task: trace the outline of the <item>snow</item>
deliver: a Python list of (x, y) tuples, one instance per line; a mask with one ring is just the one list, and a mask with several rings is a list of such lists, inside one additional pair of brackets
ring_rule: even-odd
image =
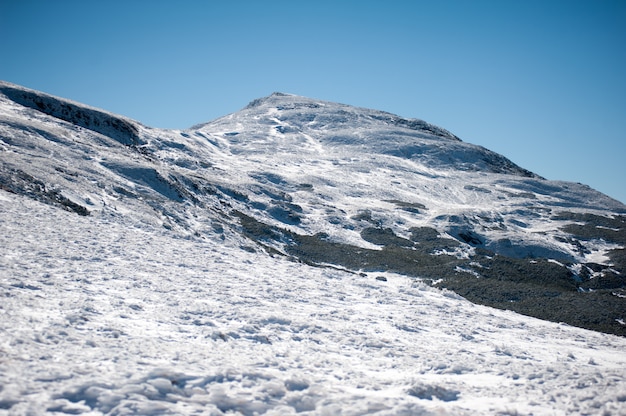
[[(313, 268), (258, 252), (243, 251), (229, 241), (200, 241), (177, 237), (166, 231), (129, 226), (107, 217), (87, 218), (0, 191), (1, 244), (4, 249), (0, 261), (0, 334), (0, 414), (15, 415), (51, 412), (78, 414), (247, 414), (478, 414), (621, 414), (625, 413), (626, 339), (547, 322), (472, 304), (450, 292), (436, 290), (413, 279), (384, 272), (365, 276), (329, 269)], [(375, 280), (381, 274), (387, 281)]]
[[(260, 186), (289, 193), (305, 213), (300, 229), (310, 234), (323, 232), (342, 242), (366, 247), (350, 217), (365, 209), (370, 210), (381, 226), (392, 228), (397, 235), (408, 235), (411, 227), (436, 225), (440, 233), (448, 233), (457, 226), (452, 218), (463, 217), (463, 227), (474, 229), (482, 237), (487, 248), (514, 257), (543, 256), (570, 262), (607, 262), (606, 253), (615, 246), (589, 243), (588, 252), (584, 253), (563, 240), (566, 235), (552, 217), (562, 211), (607, 213), (624, 212), (623, 205), (581, 184), (544, 180), (481, 147), (460, 141), (448, 132), (418, 120), (402, 120), (387, 113), (283, 94), (275, 94), (253, 102), (242, 111), (193, 128), (188, 132), (212, 138), (212, 142), (221, 143), (220, 165), (229, 173), (222, 178), (233, 187), (249, 193)], [(419, 215), (390, 209), (382, 202), (391, 200), (424, 205)], [(212, 147), (210, 152), (199, 142), (193, 153), (215, 158)], [(281, 181), (265, 182), (258, 179), (269, 172), (280, 174)], [(311, 184), (310, 192), (292, 192), (301, 183)], [(263, 222), (273, 222), (265, 216)], [(328, 223), (332, 217), (335, 225)], [(414, 129), (406, 126), (422, 126)]]
[[(626, 414), (626, 339), (472, 304), (452, 292), (433, 288), (416, 278), (385, 272), (348, 271), (331, 264), (314, 267), (264, 249), (243, 235), (233, 213), (239, 210), (262, 222), (303, 234), (327, 233), (329, 240), (379, 250), (359, 233), (374, 224), (407, 239), (412, 227), (435, 227), (442, 237), (467, 229), (483, 238), (486, 246), (521, 256), (547, 253), (554, 263), (604, 261), (606, 252), (618, 246), (599, 240), (586, 241), (585, 254), (568, 244), (561, 226), (569, 222), (550, 220), (560, 210), (590, 213), (624, 212), (624, 206), (584, 186), (540, 179), (485, 149), (465, 143), (446, 131), (419, 120), (406, 120), (386, 113), (280, 94), (257, 100), (240, 112), (185, 131), (158, 130), (76, 103), (63, 107), (56, 99), (0, 82), (28, 103), (44, 99), (50, 114), (0, 96), (0, 180), (0, 248), (0, 415), (75, 414), (238, 414), (449, 415), (502, 414), (564, 415), (577, 414)], [(476, 249), (463, 244), (433, 253), (468, 258)], [(113, 139), (92, 127), (95, 119), (122, 126)], [(57, 195), (88, 210), (88, 217), (61, 209)], [(56, 119), (61, 107), (85, 112), (84, 124), (74, 124), (70, 114)], [(126, 130), (132, 131), (136, 145), (127, 146)], [(15, 184), (23, 195), (5, 191)], [(477, 271), (461, 268), (471, 279)], [(279, 242), (267, 244), (280, 252)]]

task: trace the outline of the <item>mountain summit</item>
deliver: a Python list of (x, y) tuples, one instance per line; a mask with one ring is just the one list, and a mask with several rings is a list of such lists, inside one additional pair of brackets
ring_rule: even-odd
[(392, 156), (412, 160), (430, 167), (470, 171), (485, 171), (495, 173), (506, 173), (532, 177), (537, 176), (517, 166), (504, 157), (481, 147), (465, 143), (448, 131), (418, 119), (408, 119), (384, 112), (317, 100), (275, 92), (271, 96), (254, 100), (239, 113), (193, 128), (202, 131), (212, 132), (216, 129), (232, 127), (234, 122), (246, 127), (246, 134), (237, 138), (239, 132), (232, 132), (230, 143), (242, 146), (242, 150), (251, 149), (249, 141), (253, 138), (255, 150), (272, 152), (280, 151), (288, 153), (299, 147), (299, 151), (314, 157), (323, 149), (331, 152)]
[(545, 180), (487, 149), (464, 142), (441, 127), (384, 112), (278, 93), (254, 101), (238, 112), (183, 130), (154, 129), (119, 115), (8, 83), (0, 83), (0, 308), (0, 415), (51, 414), (123, 415), (128, 414), (336, 414), (340, 415), (621, 414), (626, 410), (624, 379), (626, 339), (626, 206), (585, 185)]
[(3, 82), (0, 86), (2, 151), (0, 155), (0, 183), (3, 189), (68, 209), (82, 215), (115, 216), (130, 222), (136, 221), (198, 238), (230, 238), (246, 241), (258, 250), (284, 255), (311, 265), (330, 265), (361, 273), (389, 271), (432, 281), (473, 301), (598, 330), (626, 334), (622, 319), (626, 268), (624, 261), (626, 206), (582, 184), (545, 180), (487, 149), (464, 142), (446, 130), (417, 119), (407, 119), (389, 113), (280, 93), (255, 100), (240, 111), (182, 131), (154, 129), (120, 116)]

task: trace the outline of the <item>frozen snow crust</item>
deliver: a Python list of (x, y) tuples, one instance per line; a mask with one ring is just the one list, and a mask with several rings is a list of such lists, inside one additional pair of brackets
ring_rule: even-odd
[[(461, 141), (451, 133), (420, 120), (406, 119), (386, 113), (277, 93), (255, 101), (239, 112), (182, 132), (151, 129), (126, 118), (7, 83), (0, 83), (0, 246), (0, 414), (363, 414), (625, 414), (626, 339), (605, 333), (625, 335), (624, 205), (583, 185), (544, 180), (487, 150)], [(471, 303), (464, 299), (555, 321), (551, 322)]]
[(0, 260), (0, 415), (54, 414), (240, 414), (449, 415), (506, 414), (563, 415), (625, 413), (626, 338), (589, 331), (473, 304), (448, 291), (435, 289), (416, 279), (385, 272), (364, 276), (332, 269), (312, 267), (258, 250), (242, 250), (236, 240), (183, 238), (161, 228), (152, 228), (108, 215), (85, 217), (44, 205), (18, 195), (0, 193), (0, 212), (2, 256)]

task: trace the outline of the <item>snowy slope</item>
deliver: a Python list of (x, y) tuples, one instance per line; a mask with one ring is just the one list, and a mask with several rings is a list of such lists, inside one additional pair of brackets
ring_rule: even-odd
[[(127, 118), (10, 84), (0, 82), (0, 218), (4, 253), (0, 261), (0, 414), (80, 413), (103, 414), (264, 414), (516, 414), (618, 414), (626, 412), (624, 338), (557, 323), (561, 321), (610, 333), (625, 334), (624, 205), (581, 184), (547, 181), (488, 150), (464, 142), (438, 126), (381, 112), (278, 93), (253, 102), (241, 111), (184, 131), (151, 129)], [(453, 289), (470, 300), (556, 321), (548, 322), (471, 303), (451, 291), (430, 287), (431, 283)]]
[(626, 375), (625, 338), (579, 329), (477, 305), (404, 276), (380, 272), (387, 282), (335, 270), (316, 268), (244, 250), (230, 242), (198, 241), (177, 237), (168, 232), (76, 215), (3, 192), (0, 200), (1, 244), (5, 249), (1, 261), (0, 414), (14, 415), (51, 413), (90, 414), (274, 414), (468, 414), (532, 414), (537, 415), (622, 414), (626, 411)]
[[(254, 219), (244, 218), (247, 235), (308, 262), (339, 264), (353, 270), (373, 271), (389, 270), (418, 277), (428, 277), (474, 301), (556, 321), (625, 335), (623, 289), (626, 285), (624, 246), (626, 242), (626, 206), (582, 184), (544, 180), (489, 150), (463, 142), (448, 132), (419, 120), (408, 120), (383, 112), (277, 93), (254, 102), (239, 112), (193, 128), (183, 133), (209, 147), (206, 161), (219, 156), (216, 165), (225, 171), (220, 181), (238, 193), (237, 209)], [(195, 145), (193, 154), (202, 154), (203, 148)], [(154, 153), (166, 158), (166, 153), (155, 149)]]
[[(583, 261), (593, 255), (580, 255), (578, 248), (558, 238), (566, 236), (551, 219), (553, 213), (563, 210), (606, 213), (626, 213), (626, 206), (583, 185), (544, 180), (514, 164), (505, 158), (481, 147), (462, 142), (446, 131), (417, 120), (406, 120), (386, 113), (280, 94), (275, 94), (265, 99), (257, 100), (240, 112), (193, 129), (188, 133), (210, 137), (219, 150), (239, 156), (235, 169), (239, 176), (232, 186), (250, 186), (248, 192), (265, 185), (290, 195), (293, 203), (303, 208), (303, 228), (311, 232), (326, 231), (331, 216), (339, 222), (333, 236), (357, 227), (349, 218), (367, 209), (371, 211), (383, 227), (390, 227), (397, 235), (408, 236), (411, 226), (435, 226), (441, 232), (459, 233), (459, 227), (478, 234), (486, 247), (502, 254), (526, 256), (536, 247), (563, 259)], [(514, 243), (512, 248), (502, 247), (505, 238)], [(592, 254), (601, 257), (602, 253), (595, 249)], [(329, 205), (319, 201), (333, 201)]]

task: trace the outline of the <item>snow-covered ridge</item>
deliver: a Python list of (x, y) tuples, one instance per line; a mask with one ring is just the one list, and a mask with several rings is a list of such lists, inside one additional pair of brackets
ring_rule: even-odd
[(440, 137), (455, 140), (461, 140), (459, 138), (448, 131), (439, 127), (418, 119), (406, 119), (390, 113), (381, 111), (355, 107), (347, 105), (312, 99), (287, 93), (275, 92), (269, 96), (254, 100), (245, 107), (244, 110), (270, 106), (280, 110), (318, 109), (323, 108), (332, 108), (335, 113), (334, 120), (344, 122), (351, 118), (354, 121), (359, 124), (375, 121), (380, 121), (392, 125), (418, 131), (426, 131)]
[(115, 139), (124, 145), (136, 145), (140, 143), (139, 130), (133, 121), (92, 107), (78, 103), (5, 82), (0, 81), (0, 93), (14, 102), (23, 106), (37, 110), (49, 115)]
[[(536, 175), (515, 165), (509, 160), (484, 148), (464, 142), (446, 130), (418, 119), (406, 119), (389, 113), (280, 93), (275, 93), (270, 96), (255, 100), (238, 113), (202, 125), (194, 126), (191, 130), (210, 132), (222, 131), (229, 135), (231, 145), (247, 146), (240, 151), (250, 151), (252, 142), (256, 151), (266, 151), (269, 146), (274, 151), (313, 151), (315, 155), (321, 146), (333, 151), (389, 155), (418, 161), (434, 167), (458, 169), (468, 171), (488, 171), (496, 173), (509, 173), (532, 177)], [(235, 131), (222, 130), (235, 127)], [(245, 127), (248, 131), (238, 131)]]
[[(412, 128), (406, 128), (409, 121), (398, 123), (398, 117), (387, 113), (278, 93), (271, 96), (256, 100), (241, 111), (191, 129), (188, 134), (204, 136), (219, 149), (255, 163), (238, 164), (237, 173), (248, 172), (251, 187), (270, 186), (289, 195), (304, 213), (303, 222), (314, 216), (316, 222), (310, 225), (309, 232), (327, 232), (328, 221), (338, 221), (341, 229), (330, 234), (337, 238), (342, 232), (349, 240), (347, 229), (359, 229), (348, 219), (360, 210), (380, 211), (380, 226), (391, 227), (398, 235), (409, 235), (410, 226), (434, 226), (440, 231), (457, 237), (466, 230), (481, 235), (480, 241), (488, 247), (503, 254), (519, 256), (538, 255), (543, 251), (559, 258), (574, 260), (577, 249), (555, 239), (563, 236), (556, 228), (553, 235), (546, 235), (545, 224), (559, 225), (549, 220), (557, 210), (579, 209), (625, 213), (624, 205), (580, 184), (547, 181), (515, 165), (507, 159), (481, 147), (462, 142), (443, 130), (414, 119)], [(397, 210), (391, 216), (389, 209), (393, 204), (380, 204), (385, 201), (396, 201), (423, 207), (419, 214)], [(332, 202), (334, 210), (346, 213), (325, 215), (320, 212), (319, 198)], [(314, 192), (293, 192), (302, 184), (310, 185)], [(248, 180), (239, 177), (236, 186), (244, 186)], [(499, 244), (505, 238), (509, 243)], [(518, 247), (509, 249), (510, 243)]]
[(258, 99), (240, 111), (184, 131), (152, 129), (124, 117), (3, 82), (0, 91), (0, 299), (0, 416), (35, 414), (228, 414), (449, 415), (502, 414), (623, 414), (626, 410), (625, 338), (606, 333), (625, 335), (626, 206), (584, 185), (544, 180), (494, 153), (461, 141), (437, 126), (376, 111), (283, 94)]
[[(0, 85), (2, 146), (0, 176), (4, 189), (83, 214), (123, 217), (151, 227), (165, 227), (176, 233), (197, 238), (251, 239), (262, 247), (315, 264), (332, 264), (358, 271), (385, 269), (439, 281), (475, 300), (507, 308), (509, 300), (524, 313), (538, 310), (534, 305), (521, 306), (528, 295), (512, 295), (495, 303), (488, 302), (493, 296), (474, 298), (472, 285), (488, 283), (493, 291), (501, 285), (492, 279), (503, 273), (509, 279), (525, 270), (529, 259), (541, 259), (533, 272), (533, 284), (557, 284), (560, 290), (617, 290), (623, 286), (622, 266), (624, 205), (582, 184), (544, 180), (487, 149), (464, 142), (445, 130), (416, 119), (406, 119), (384, 112), (280, 93), (255, 100), (240, 111), (183, 131), (151, 129), (123, 117), (10, 84)], [(493, 265), (492, 255), (499, 255), (507, 265)], [(618, 333), (621, 328), (613, 316), (609, 318)], [(478, 283), (461, 279), (478, 275)]]

